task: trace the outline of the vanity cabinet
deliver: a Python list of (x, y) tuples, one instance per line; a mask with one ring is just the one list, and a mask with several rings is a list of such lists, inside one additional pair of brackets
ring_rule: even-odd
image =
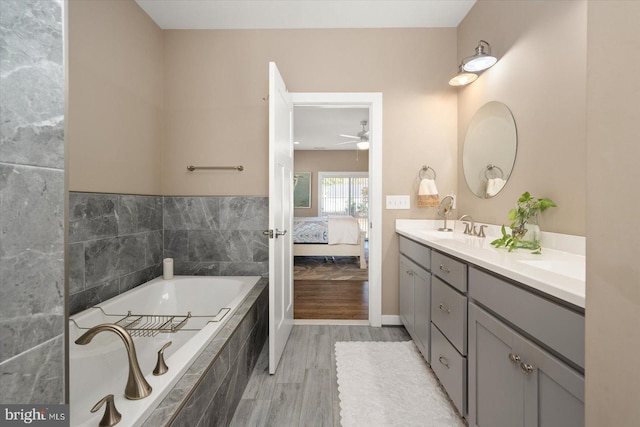
[(465, 415), (467, 402), (467, 315), (467, 265), (445, 254), (432, 250), (431, 256), (432, 274), (431, 323), (431, 336), (432, 368), (459, 412)]
[(470, 426), (493, 427), (584, 426), (584, 375), (579, 371), (584, 362), (583, 350), (575, 349), (575, 343), (584, 341), (584, 317), (578, 313), (484, 272), (471, 268), (469, 274), (469, 333), (468, 337), (469, 359), (468, 421)]
[(425, 359), (430, 363), (430, 346), (431, 276), (429, 271), (430, 259), (430, 249), (413, 241), (400, 237), (399, 279), (399, 308), (401, 321), (413, 339)]
[[(541, 286), (521, 283), (513, 277), (523, 277), (511, 260), (494, 260), (495, 249), (483, 250), (481, 245), (470, 245), (466, 239), (463, 245), (416, 231), (415, 241), (410, 239), (415, 233), (411, 230), (401, 230), (400, 237), (400, 317), (457, 409), (467, 420), (470, 427), (584, 427), (584, 359), (585, 337), (584, 308), (575, 305), (557, 293), (542, 291), (556, 286), (553, 280), (546, 279)], [(567, 286), (560, 276), (557, 290)], [(493, 270), (486, 265), (495, 265), (501, 269)]]

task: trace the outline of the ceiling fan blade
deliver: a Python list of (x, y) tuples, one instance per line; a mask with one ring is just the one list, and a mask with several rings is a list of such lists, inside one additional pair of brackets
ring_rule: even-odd
[(351, 144), (355, 144), (359, 142), (360, 141), (348, 141), (344, 142), (337, 143), (334, 145), (340, 145)]
[(359, 138), (361, 137), (353, 135), (339, 134), (339, 136), (344, 137), (357, 139), (361, 139)]

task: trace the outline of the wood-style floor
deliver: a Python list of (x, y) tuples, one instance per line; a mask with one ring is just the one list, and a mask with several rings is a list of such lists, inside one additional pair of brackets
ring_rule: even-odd
[(354, 320), (368, 320), (368, 315), (369, 286), (368, 281), (356, 280), (294, 280), (294, 319), (321, 319)]
[(335, 343), (339, 341), (405, 341), (411, 339), (403, 326), (374, 328), (367, 326), (337, 325), (295, 325), (286, 346), (276, 374), (271, 376), (268, 372), (268, 345), (263, 349), (231, 423), (233, 427), (263, 426), (268, 427), (295, 427), (302, 426), (325, 427), (340, 427), (340, 408), (336, 375), (335, 352)]

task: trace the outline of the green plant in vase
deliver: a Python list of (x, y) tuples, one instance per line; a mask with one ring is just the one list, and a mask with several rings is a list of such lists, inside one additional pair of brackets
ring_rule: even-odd
[(502, 237), (491, 242), (492, 245), (498, 248), (504, 247), (511, 251), (519, 248), (532, 250), (532, 253), (539, 254), (541, 250), (539, 242), (539, 228), (537, 224), (537, 218), (538, 214), (551, 207), (557, 207), (556, 203), (547, 198), (533, 198), (528, 191), (521, 195), (516, 204), (516, 208), (512, 209), (508, 212), (508, 219), (513, 221), (510, 226), (511, 230), (511, 236), (507, 233), (504, 224), (502, 227)]

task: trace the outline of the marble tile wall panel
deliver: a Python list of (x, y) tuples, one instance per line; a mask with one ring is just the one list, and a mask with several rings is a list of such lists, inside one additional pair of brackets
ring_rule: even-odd
[(48, 0), (1, 0), (0, 5), (0, 62), (1, 66), (0, 99), (2, 119), (0, 123), (0, 162), (64, 169), (63, 119), (64, 109), (64, 80), (62, 28), (62, 1)]
[(0, 403), (60, 403), (64, 402), (64, 212), (64, 78), (62, 28), (62, 0), (1, 0), (0, 5), (0, 320)]
[(113, 297), (160, 275), (163, 255), (163, 201), (161, 196), (150, 196), (92, 193), (71, 192), (69, 196), (69, 263), (70, 313), (74, 314), (100, 302)]
[(230, 197), (215, 196), (211, 197), (164, 197), (164, 257), (174, 258), (174, 273), (186, 275), (255, 275), (266, 276), (268, 272), (268, 239), (262, 233), (268, 227), (268, 197)]
[(0, 164), (0, 198), (1, 202), (0, 227), (2, 238), (0, 245), (0, 278), (2, 282), (0, 304), (0, 361), (4, 361), (62, 333), (64, 319), (64, 237), (63, 174), (57, 170)]

